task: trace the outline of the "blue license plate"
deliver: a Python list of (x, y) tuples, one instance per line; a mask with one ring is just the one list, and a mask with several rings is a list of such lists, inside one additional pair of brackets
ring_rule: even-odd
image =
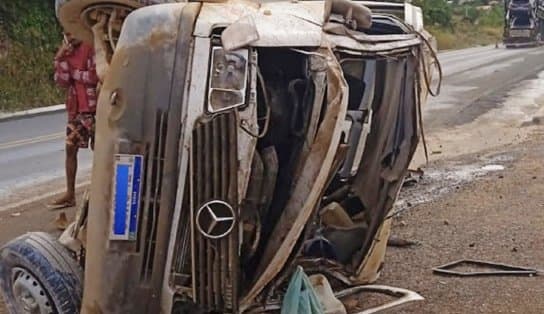
[(110, 240), (136, 240), (138, 225), (138, 220), (140, 205), (142, 176), (143, 174), (143, 156), (139, 155), (116, 154), (114, 158), (113, 203), (113, 212), (112, 227), (110, 235)]

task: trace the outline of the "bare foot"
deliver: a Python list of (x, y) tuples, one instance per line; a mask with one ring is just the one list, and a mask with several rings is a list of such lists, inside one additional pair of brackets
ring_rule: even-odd
[(55, 200), (46, 206), (50, 209), (59, 209), (76, 206), (75, 205), (75, 198), (73, 195), (65, 194), (65, 195)]

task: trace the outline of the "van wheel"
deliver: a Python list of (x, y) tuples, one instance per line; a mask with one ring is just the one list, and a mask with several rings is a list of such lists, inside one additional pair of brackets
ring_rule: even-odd
[(118, 9), (122, 14), (118, 18), (121, 23), (113, 23), (116, 32), (121, 31), (118, 27), (130, 12), (143, 6), (139, 0), (95, 0), (91, 1), (87, 0), (55, 0), (55, 9), (57, 18), (64, 29), (72, 34), (76, 38), (82, 40), (91, 45), (93, 44), (93, 35), (90, 26), (94, 25), (97, 11), (105, 14), (110, 15), (113, 9)]
[(4, 296), (5, 303), (10, 313), (27, 314), (79, 313), (81, 304), (82, 290), (82, 270), (69, 251), (58, 242), (50, 234), (39, 232), (32, 232), (19, 237), (13, 240), (0, 249), (0, 290)]

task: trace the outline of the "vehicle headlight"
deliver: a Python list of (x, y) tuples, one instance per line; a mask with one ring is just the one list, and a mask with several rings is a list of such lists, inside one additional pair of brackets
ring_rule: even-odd
[(226, 51), (221, 47), (213, 47), (212, 52), (208, 99), (208, 111), (214, 113), (243, 105), (245, 102), (248, 71), (248, 49), (230, 51)]

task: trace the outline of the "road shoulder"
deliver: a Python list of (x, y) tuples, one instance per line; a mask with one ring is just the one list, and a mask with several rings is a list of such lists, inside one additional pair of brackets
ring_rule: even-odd
[[(408, 248), (389, 247), (382, 276), (378, 283), (413, 289), (427, 299), (423, 302), (409, 306), (399, 313), (544, 313), (544, 286), (542, 277), (509, 277), (463, 278), (440, 277), (431, 273), (433, 267), (464, 258), (477, 259), (535, 268), (544, 268), (544, 243), (542, 239), (542, 228), (544, 224), (544, 166), (541, 160), (544, 153), (544, 136), (541, 132), (522, 144), (497, 150), (496, 154), (513, 154), (513, 160), (502, 164), (507, 166), (504, 171), (492, 172), (469, 183), (450, 187), (455, 193), (449, 193), (438, 199), (412, 208), (395, 219), (392, 233), (395, 237), (418, 241), (421, 245)], [(450, 162), (457, 165), (461, 161), (457, 159)]]

